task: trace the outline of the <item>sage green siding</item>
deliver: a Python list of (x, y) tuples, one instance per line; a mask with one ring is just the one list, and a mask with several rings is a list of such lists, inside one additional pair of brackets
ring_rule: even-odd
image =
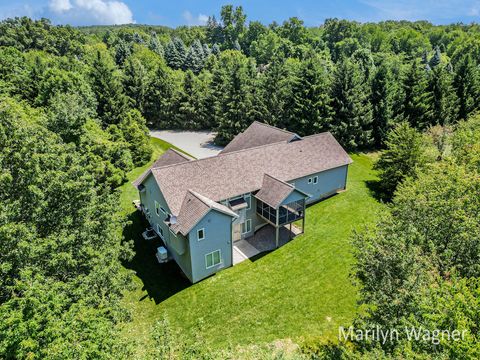
[[(295, 185), (296, 188), (312, 196), (307, 199), (307, 204), (315, 202), (334, 194), (339, 190), (342, 190), (346, 188), (346, 182), (348, 165), (343, 166), (328, 170), (290, 181), (289, 182)], [(318, 175), (318, 182), (314, 185), (313, 178)], [(312, 178), (312, 182), (313, 183), (308, 183), (308, 178)]]
[[(190, 232), (188, 236), (190, 247), (192, 270), (192, 282), (196, 282), (219, 271), (232, 265), (232, 245), (231, 241), (232, 231), (232, 217), (223, 213), (211, 209)], [(221, 262), (220, 264), (207, 269), (205, 256), (210, 253), (220, 249), (221, 255)], [(205, 238), (202, 240), (198, 240), (197, 233), (199, 229), (204, 229)]]
[[(164, 222), (165, 219), (170, 212), (170, 210), (163, 195), (160, 190), (156, 181), (152, 175), (149, 175), (142, 184), (145, 186), (145, 191), (140, 193), (140, 199), (146, 210), (146, 218), (155, 231), (158, 233), (157, 224), (163, 231), (163, 241), (167, 249), (170, 256), (172, 256), (186, 276), (193, 282), (192, 273), (192, 269), (190, 249), (188, 245), (188, 239), (180, 234), (176, 235), (170, 232), (169, 228)], [(162, 208), (166, 210), (167, 214), (163, 214), (160, 210), (158, 215), (156, 214), (155, 207), (155, 201), (157, 201)]]

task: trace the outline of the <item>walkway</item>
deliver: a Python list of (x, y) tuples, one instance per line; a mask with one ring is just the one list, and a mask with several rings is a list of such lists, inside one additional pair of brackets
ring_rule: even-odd
[(170, 143), (198, 159), (217, 155), (223, 148), (213, 144), (213, 140), (215, 136), (215, 133), (208, 131), (193, 131), (171, 130), (150, 130), (150, 136), (155, 137)]

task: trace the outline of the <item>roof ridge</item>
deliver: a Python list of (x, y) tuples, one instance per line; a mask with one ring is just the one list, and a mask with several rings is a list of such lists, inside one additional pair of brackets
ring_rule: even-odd
[(211, 199), (191, 189), (188, 189), (189, 194), (190, 193), (203, 203), (210, 208), (212, 208), (212, 206), (210, 204), (206, 203), (204, 199), (203, 198), (207, 199), (213, 202)]
[(295, 189), (295, 187), (291, 184), (287, 182), (277, 178), (272, 175), (268, 174), (269, 173), (264, 173), (264, 176), (267, 176), (271, 178), (288, 186), (293, 189)]
[[(213, 158), (222, 157), (235, 154), (242, 152), (251, 151), (255, 149), (277, 145), (281, 143), (292, 144), (298, 142), (288, 142), (283, 140), (278, 142), (267, 144), (257, 146), (238, 150), (225, 153), (221, 153), (217, 155), (198, 159), (195, 159), (188, 162), (167, 165), (150, 169), (153, 170), (163, 169), (171, 167), (178, 166), (190, 163), (198, 163), (202, 161), (209, 160)], [(323, 136), (326, 134), (332, 134), (329, 132), (321, 132), (323, 133), (313, 134), (306, 137), (302, 137), (302, 140), (308, 138), (313, 138)]]
[(280, 128), (263, 122), (257, 121), (259, 120), (254, 120), (252, 123), (252, 124), (255, 123), (277, 130), (293, 135), (297, 135), (298, 137), (298, 134), (292, 132), (285, 129)]
[(174, 151), (177, 154), (181, 156), (185, 159), (190, 161), (195, 160), (197, 159), (187, 154), (175, 149), (176, 148), (171, 147), (166, 151), (170, 150)]

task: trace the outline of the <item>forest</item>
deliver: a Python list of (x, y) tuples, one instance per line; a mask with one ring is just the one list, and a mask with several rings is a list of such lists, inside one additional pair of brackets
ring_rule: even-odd
[[(446, 358), (479, 358), (480, 314), (480, 116), (480, 25), (455, 24), (440, 26), (426, 22), (388, 21), (370, 24), (329, 18), (320, 27), (307, 27), (295, 16), (280, 24), (249, 21), (242, 8), (227, 5), (204, 26), (170, 28), (144, 25), (74, 27), (52, 25), (48, 19), (13, 18), (0, 23), (0, 359), (91, 359), (130, 358), (130, 348), (118, 335), (118, 324), (131, 321), (121, 302), (123, 291), (129, 288), (130, 277), (120, 262), (132, 257), (132, 245), (121, 240), (126, 220), (119, 215), (118, 187), (126, 182), (129, 171), (151, 160), (149, 129), (211, 129), (217, 133), (215, 141), (223, 146), (255, 120), (307, 135), (329, 130), (349, 152), (382, 151), (376, 166), (379, 174), (378, 198), (390, 204), (375, 226), (354, 233), (352, 240), (356, 263), (351, 275), (360, 288), (360, 312), (354, 323), (357, 327), (414, 325), (469, 329), (466, 341), (427, 346), (423, 343), (307, 344), (297, 358), (430, 358), (433, 351)], [(220, 357), (203, 349), (191, 349), (168, 338), (167, 323), (160, 324), (151, 334), (157, 346), (152, 358), (213, 358)]]

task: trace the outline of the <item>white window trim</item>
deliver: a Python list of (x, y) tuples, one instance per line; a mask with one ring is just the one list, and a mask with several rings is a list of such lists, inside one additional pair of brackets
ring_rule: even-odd
[[(219, 249), (214, 251), (213, 251), (209, 253), (205, 254), (205, 261), (206, 269), (210, 269), (211, 268), (222, 264), (222, 259), (221, 250)], [(213, 264), (213, 259), (214, 261), (213, 254), (217, 252), (219, 253), (219, 263), (215, 264)], [(210, 256), (208, 255), (212, 255), (212, 265), (210, 266), (207, 265), (207, 256)]]
[(163, 230), (160, 225), (160, 224), (157, 223), (156, 225), (157, 229), (157, 233), (162, 240), (164, 239)]
[(160, 216), (159, 212), (160, 206), (160, 205), (156, 200), (154, 201), (155, 207), (155, 212), (157, 216)]
[(249, 223), (250, 223), (250, 228), (249, 226), (250, 229), (248, 231), (244, 232), (242, 230), (242, 234), (246, 234), (252, 231), (252, 220), (250, 219), (246, 219), (244, 223), (245, 223), (245, 228), (246, 230), (248, 227), (246, 224)]
[(251, 208), (251, 203), (252, 203), (251, 199), (251, 195), (249, 194), (245, 196), (244, 199), (247, 203), (248, 205), (246, 209), (246, 210), (250, 210)]
[(163, 214), (167, 214), (165, 209), (164, 208), (160, 206), (160, 210)]
[(311, 184), (313, 180), (312, 178), (308, 178), (308, 184)]
[[(200, 228), (202, 229), (198, 229), (197, 232), (197, 241), (201, 241), (205, 239), (205, 228)], [(199, 232), (202, 231), (203, 233), (203, 237), (201, 238), (200, 239)]]
[(314, 176), (313, 179), (313, 184), (317, 184), (318, 182), (318, 176)]

